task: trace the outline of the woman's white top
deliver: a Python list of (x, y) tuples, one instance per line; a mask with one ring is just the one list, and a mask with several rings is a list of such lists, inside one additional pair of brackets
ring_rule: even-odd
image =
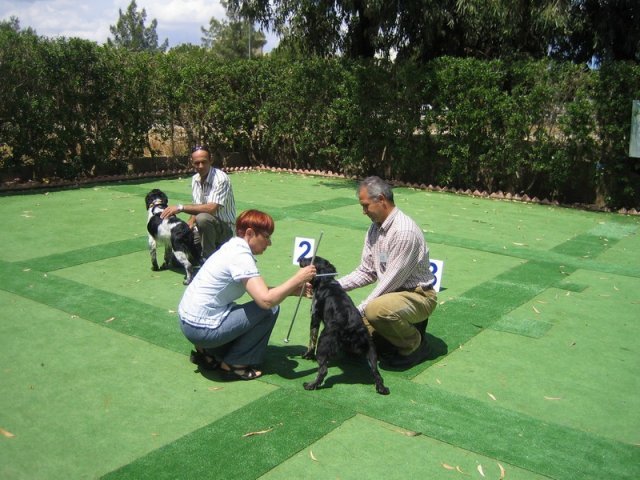
[(208, 258), (186, 289), (178, 308), (178, 313), (181, 320), (193, 326), (211, 328), (217, 328), (226, 317), (234, 305), (236, 300), (247, 292), (242, 281), (249, 278), (260, 276), (255, 258), (247, 242), (242, 237), (233, 237)]

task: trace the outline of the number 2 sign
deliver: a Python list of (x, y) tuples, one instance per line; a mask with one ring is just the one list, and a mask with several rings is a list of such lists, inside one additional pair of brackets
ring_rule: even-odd
[(294, 242), (293, 263), (294, 265), (298, 265), (299, 258), (307, 258), (311, 259), (313, 256), (315, 245), (315, 239), (311, 238), (300, 237), (296, 237)]

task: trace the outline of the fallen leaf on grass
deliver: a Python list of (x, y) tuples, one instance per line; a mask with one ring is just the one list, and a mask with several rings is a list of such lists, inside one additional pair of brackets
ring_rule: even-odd
[(505, 476), (506, 473), (504, 468), (499, 462), (498, 464), (499, 468), (501, 473), (500, 474), (499, 480), (503, 480)]
[(456, 471), (457, 471), (462, 474), (467, 475), (468, 475), (467, 473), (462, 470), (459, 466), (456, 466)]
[(455, 470), (455, 467), (452, 466), (445, 463), (441, 463), (442, 467), (448, 470)]
[(495, 401), (497, 400), (495, 396), (491, 393), (487, 392), (489, 393), (487, 393), (490, 398)]
[(105, 323), (109, 323), (113, 321), (114, 319), (115, 321), (115, 317), (110, 317), (109, 319), (105, 320)]
[(534, 306), (532, 306), (533, 309), (536, 314), (540, 314), (540, 311)]
[(243, 435), (243, 438), (252, 436), (265, 434), (273, 430), (273, 428), (268, 428), (270, 429), (263, 430), (261, 431), (249, 432)]
[(563, 398), (559, 397), (556, 397), (544, 396), (544, 399), (547, 400), (560, 400)]
[(317, 462), (318, 461), (316, 457), (314, 455), (312, 451), (310, 449), (310, 456), (312, 460)]
[(484, 477), (485, 477), (485, 476), (482, 465), (480, 464), (478, 464), (477, 469), (481, 476)]
[(224, 387), (217, 386), (213, 387), (213, 386), (208, 388), (209, 391), (216, 391), (224, 389)]
[(23, 272), (27, 272), (31, 271), (31, 268), (27, 268), (23, 269)]
[(6, 437), (7, 438), (14, 438), (15, 436), (14, 434), (2, 428), (0, 428), (0, 434)]

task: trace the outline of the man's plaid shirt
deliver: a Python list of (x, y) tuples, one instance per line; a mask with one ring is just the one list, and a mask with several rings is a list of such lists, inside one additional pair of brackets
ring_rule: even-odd
[(381, 295), (399, 290), (413, 290), (419, 286), (432, 286), (435, 282), (435, 278), (429, 269), (429, 250), (422, 231), (414, 221), (396, 207), (381, 226), (372, 222), (366, 236), (360, 264), (354, 271), (338, 280), (341, 286), (347, 291), (379, 281), (373, 291), (358, 307), (362, 314), (368, 302)]

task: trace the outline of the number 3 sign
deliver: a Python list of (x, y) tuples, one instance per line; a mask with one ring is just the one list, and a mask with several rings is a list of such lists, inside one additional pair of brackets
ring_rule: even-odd
[(294, 244), (293, 259), (293, 264), (298, 265), (299, 258), (307, 258), (312, 259), (315, 245), (315, 239), (311, 238), (297, 237), (296, 236)]
[(444, 262), (440, 260), (430, 259), (430, 265), (429, 269), (434, 275), (436, 279), (434, 286), (434, 290), (439, 293), (441, 286), (441, 281), (443, 273)]

